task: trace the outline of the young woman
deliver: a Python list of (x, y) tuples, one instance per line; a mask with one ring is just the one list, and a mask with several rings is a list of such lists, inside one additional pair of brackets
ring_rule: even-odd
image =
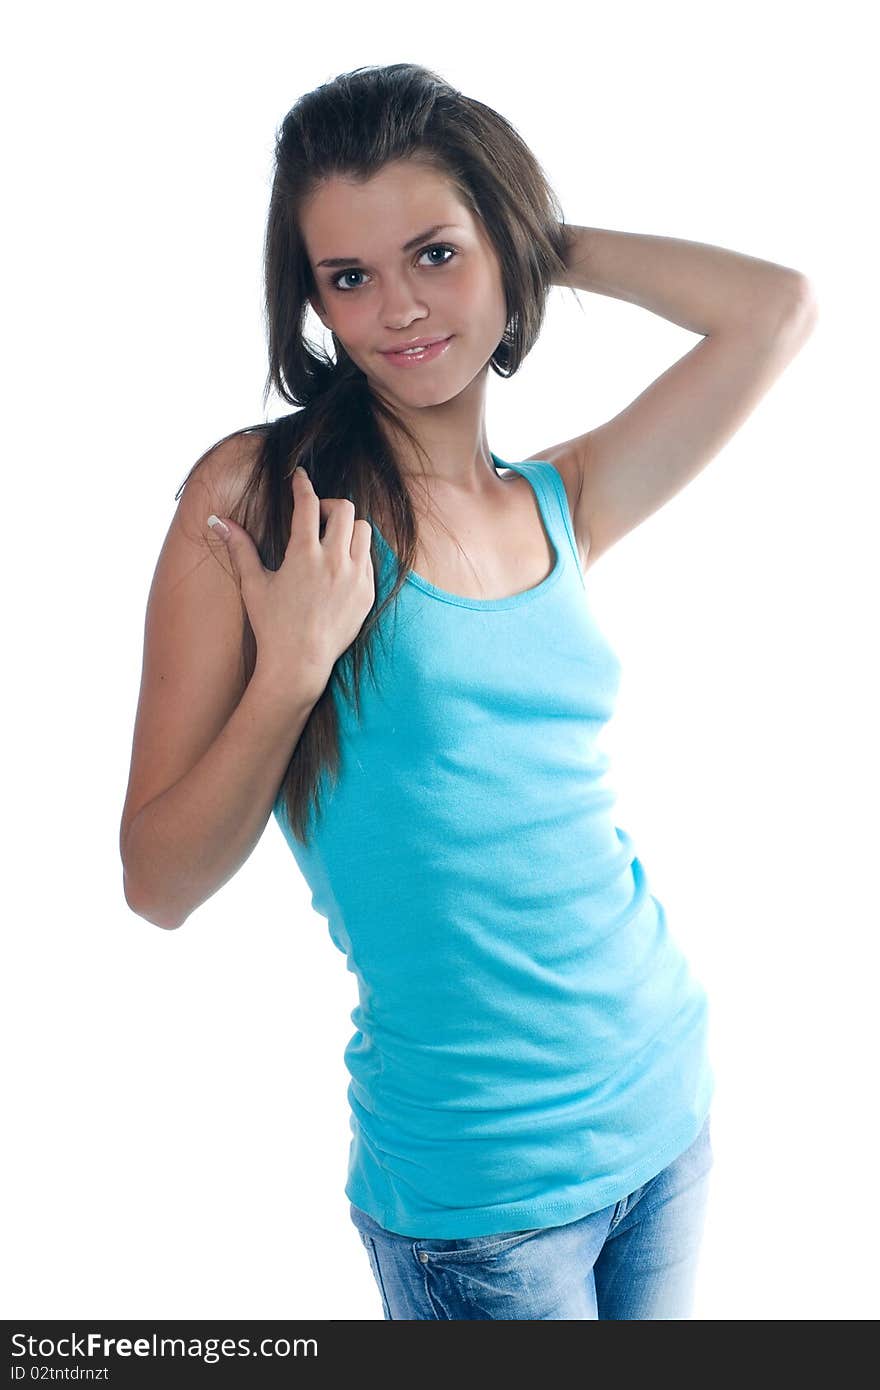
[[(698, 243), (566, 226), (536, 159), (506, 119), (417, 65), (397, 64), (347, 73), (300, 98), (280, 127), (265, 250), (269, 380), (296, 411), (221, 439), (191, 469), (157, 564), (147, 610), (143, 676), (121, 839), (127, 902), (157, 926), (177, 928), (243, 865), (273, 813), (358, 984), (357, 1029), (346, 1049), (352, 1136), (345, 1190), (389, 1319), (689, 1318), (711, 1161), (707, 999), (670, 931), (628, 834), (615, 825), (598, 737), (613, 711), (621, 667), (590, 611), (584, 576), (602, 553), (683, 487), (729, 439), (807, 337), (813, 313), (808, 281), (792, 269)], [(484, 412), (488, 370), (511, 377), (536, 341), (552, 284), (622, 297), (703, 335), (701, 341), (611, 422), (510, 464), (490, 450)], [(336, 358), (318, 352), (303, 330), (309, 304), (332, 335)]]

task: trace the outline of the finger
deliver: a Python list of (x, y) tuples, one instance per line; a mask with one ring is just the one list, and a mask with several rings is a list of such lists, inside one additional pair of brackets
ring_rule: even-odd
[[(243, 582), (253, 581), (264, 573), (264, 568), (257, 548), (251, 536), (245, 529), (229, 518), (222, 519), (227, 530), (225, 535), (222, 526), (212, 525), (212, 532), (225, 540), (227, 550), (230, 555), (236, 575)], [(208, 524), (221, 520), (212, 514)]]
[(326, 514), (326, 522), (323, 539), (325, 543), (336, 545), (348, 552), (350, 551), (355, 520), (355, 508), (353, 502), (347, 498), (325, 499), (330, 505)]
[(294, 471), (291, 482), (294, 504), (289, 544), (319, 544), (320, 500), (315, 492), (308, 474), (302, 466), (298, 466)]
[(370, 522), (365, 519), (357, 519), (354, 524), (350, 551), (352, 559), (357, 563), (371, 558), (372, 529)]

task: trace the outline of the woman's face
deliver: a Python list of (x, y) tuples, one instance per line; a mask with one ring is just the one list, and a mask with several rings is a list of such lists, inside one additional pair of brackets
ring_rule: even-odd
[[(349, 355), (382, 394), (412, 406), (441, 404), (462, 392), (485, 367), (503, 335), (508, 320), (498, 257), (482, 226), (443, 176), (411, 160), (388, 164), (365, 184), (334, 177), (317, 190), (302, 211), (301, 228), (318, 292), (310, 302), (323, 323), (339, 338)], [(432, 359), (411, 367), (395, 365), (382, 351), (420, 337), (452, 337), (446, 350)], [(339, 261), (335, 266), (320, 264), (329, 258)], [(407, 250), (401, 249), (418, 236), (419, 241)]]

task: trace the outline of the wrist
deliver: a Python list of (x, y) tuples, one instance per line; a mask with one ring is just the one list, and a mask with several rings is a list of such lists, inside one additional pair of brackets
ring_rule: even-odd
[(269, 708), (288, 717), (306, 719), (326, 687), (330, 675), (319, 668), (298, 663), (294, 670), (282, 670), (268, 662), (258, 659), (248, 687)]

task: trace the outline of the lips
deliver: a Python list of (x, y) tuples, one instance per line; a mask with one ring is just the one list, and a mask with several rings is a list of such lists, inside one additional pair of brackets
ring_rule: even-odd
[(447, 341), (451, 335), (442, 335), (433, 337), (412, 340), (404, 344), (400, 344), (388, 349), (381, 350), (385, 356), (394, 353), (406, 352), (409, 349), (417, 349), (424, 348), (438, 343)]
[(443, 358), (450, 350), (453, 335), (447, 338), (436, 340), (431, 344), (408, 351), (399, 349), (383, 353), (389, 365), (399, 370), (416, 370), (421, 366), (430, 364)]

